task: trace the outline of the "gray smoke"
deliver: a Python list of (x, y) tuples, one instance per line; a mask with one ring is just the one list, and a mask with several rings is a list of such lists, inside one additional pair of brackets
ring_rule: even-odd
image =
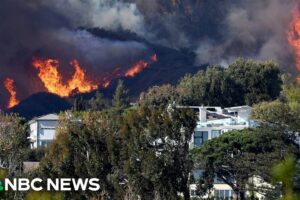
[(292, 0), (266, 0), (262, 1), (245, 1), (240, 5), (232, 5), (229, 10), (223, 22), (224, 24), (224, 28), (221, 35), (221, 39), (212, 38), (204, 39), (199, 42), (199, 46), (197, 50), (197, 56), (196, 63), (200, 64), (204, 62), (215, 64), (224, 64), (226, 65), (238, 57), (243, 57), (261, 60), (275, 60), (281, 65), (286, 67), (293, 65), (293, 61), (291, 58), (292, 52), (286, 38), (291, 18), (291, 10), (293, 5), (294, 5)]
[(55, 11), (62, 15), (66, 17), (73, 27), (83, 26), (88, 27), (100, 27), (111, 30), (117, 30), (119, 29), (130, 30), (137, 33), (144, 33), (145, 30), (143, 16), (139, 11), (134, 3), (129, 3), (113, 0), (87, 0), (83, 1), (79, 0), (66, 0), (62, 1), (54, 0), (49, 0), (42, 3), (51, 9), (55, 9)]
[[(37, 72), (31, 65), (31, 61), (33, 57), (55, 58), (62, 61), (60, 69), (62, 74), (69, 76), (72, 74), (72, 68), (68, 65), (71, 60), (76, 58), (89, 74), (93, 74), (95, 80), (104, 73), (108, 73), (117, 67), (126, 67), (150, 54), (149, 49), (142, 43), (131, 41), (122, 41), (112, 40), (96, 37), (83, 30), (78, 30), (78, 27), (84, 27), (89, 28), (98, 27), (116, 31), (119, 30), (129, 30), (139, 33), (145, 32), (143, 26), (144, 24), (142, 15), (138, 11), (135, 4), (104, 0), (97, 1), (65, 0), (66, 1), (52, 0), (47, 1), (31, 0), (26, 1), (20, 0), (2, 0), (0, 8), (1, 17), (0, 20), (0, 67), (1, 71), (0, 78), (1, 83), (7, 77), (14, 78), (18, 93), (18, 98), (22, 99), (33, 93), (43, 90), (43, 86), (36, 76)], [(0, 90), (1, 97), (0, 102), (0, 107), (4, 107), (8, 98), (8, 94), (1, 85)]]
[[(80, 27), (89, 28), (97, 27), (115, 32), (127, 30), (135, 33), (151, 42), (177, 49), (186, 48), (196, 53), (195, 65), (200, 65), (206, 63), (226, 66), (238, 57), (252, 58), (262, 60), (271, 59), (277, 61), (282, 68), (293, 71), (293, 53), (287, 41), (286, 36), (291, 18), (291, 9), (296, 1), (292, 0), (226, 0), (222, 1), (178, 0), (161, 1), (157, 0), (51, 0), (44, 1), (35, 0), (2, 0), (0, 8), (0, 53), (0, 81), (7, 77), (13, 78), (16, 83), (19, 98), (24, 98), (31, 94), (42, 90), (43, 86), (36, 77), (37, 71), (30, 65), (31, 59), (35, 56), (56, 58), (62, 61), (62, 73), (69, 77), (71, 69), (68, 63), (76, 57), (88, 73), (97, 77), (112, 70), (117, 67), (122, 67), (145, 57), (152, 53), (144, 43), (132, 41), (120, 41), (96, 37), (86, 31), (77, 29)], [(8, 97), (6, 91), (0, 86), (0, 108), (4, 105)]]

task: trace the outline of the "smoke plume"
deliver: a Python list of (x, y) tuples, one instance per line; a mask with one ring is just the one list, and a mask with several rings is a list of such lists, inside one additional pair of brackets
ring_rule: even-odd
[[(6, 77), (11, 77), (15, 82), (18, 98), (22, 99), (31, 94), (43, 90), (43, 86), (37, 76), (37, 72), (30, 63), (35, 56), (58, 59), (62, 61), (62, 65), (67, 67), (60, 68), (62, 75), (71, 76), (71, 69), (68, 65), (71, 60), (75, 58), (84, 66), (88, 74), (95, 74), (96, 78), (102, 74), (110, 71), (117, 67), (127, 67), (150, 53), (146, 45), (138, 42), (130, 41), (122, 41), (112, 40), (96, 37), (83, 30), (78, 30), (79, 26), (89, 28), (98, 27), (116, 31), (122, 29), (142, 33), (144, 24), (142, 15), (138, 11), (135, 4), (113, 1), (86, 1), (74, 0), (64, 1), (52, 0), (46, 1), (30, 0), (26, 1), (20, 0), (2, 0), (0, 8), (1, 17), (0, 28), (0, 70), (1, 68), (0, 80), (4, 81)], [(4, 87), (0, 87), (0, 107), (4, 107), (9, 96)]]
[[(128, 66), (153, 53), (145, 43), (134, 41), (122, 41), (96, 37), (85, 30), (88, 28), (101, 28), (115, 32), (122, 30), (130, 31), (144, 38), (150, 42), (176, 49), (186, 48), (196, 54), (195, 65), (200, 65), (205, 63), (227, 65), (238, 57), (252, 58), (262, 60), (271, 59), (277, 61), (283, 69), (294, 72), (293, 51), (287, 40), (287, 33), (292, 16), (291, 9), (299, 1), (293, 0), (237, 0), (211, 1), (189, 0), (169, 0), (165, 1), (153, 0), (51, 0), (44, 1), (35, 0), (2, 0), (0, 8), (0, 52), (0, 83), (8, 77), (13, 78), (17, 94), (17, 99), (22, 99), (33, 93), (44, 90), (44, 88), (37, 76), (37, 71), (31, 64), (32, 58), (37, 57), (59, 59), (64, 67), (60, 68), (62, 74), (67, 77), (73, 74), (68, 67), (70, 61), (76, 58), (88, 73), (95, 80), (103, 74), (113, 70), (117, 67)], [(9, 97), (4, 87), (0, 87), (0, 107), (6, 104)]]

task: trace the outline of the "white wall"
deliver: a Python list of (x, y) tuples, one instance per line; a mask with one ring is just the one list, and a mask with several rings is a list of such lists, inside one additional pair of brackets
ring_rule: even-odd
[(34, 142), (32, 143), (31, 144), (31, 148), (37, 148), (37, 141), (36, 143), (37, 137), (37, 123), (35, 122), (36, 123), (31, 123), (29, 127), (30, 127), (30, 142)]
[(58, 126), (58, 121), (54, 120), (38, 120), (31, 124), (30, 125), (30, 138), (32, 143), (33, 141), (31, 148), (36, 148), (42, 145), (42, 144), (49, 143), (55, 138), (56, 130), (57, 124)]
[(56, 128), (58, 122), (56, 121), (48, 121), (44, 120), (42, 121), (38, 121), (39, 123), (38, 122), (38, 127), (39, 139), (42, 140), (53, 140), (55, 136), (55, 132)]

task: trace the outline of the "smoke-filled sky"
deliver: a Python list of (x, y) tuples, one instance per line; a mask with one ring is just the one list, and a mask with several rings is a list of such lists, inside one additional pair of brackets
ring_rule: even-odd
[[(119, 41), (96, 37), (78, 27), (91, 28), (101, 28), (112, 31), (127, 30), (135, 33), (151, 42), (177, 49), (188, 48), (196, 53), (195, 65), (199, 65), (204, 63), (219, 64), (226, 66), (238, 57), (243, 57), (263, 60), (272, 59), (276, 61), (284, 68), (293, 71), (293, 52), (287, 41), (287, 33), (291, 19), (291, 10), (297, 1), (293, 0), (226, 0), (222, 1), (204, 0), (168, 0), (164, 1), (156, 0), (49, 0), (45, 1), (35, 0), (2, 0), (0, 4), (0, 67), (1, 71), (0, 78), (1, 83), (7, 77), (14, 79), (20, 99), (24, 98), (30, 94), (40, 91), (43, 87), (36, 75), (37, 71), (31, 65), (32, 58), (36, 56), (59, 59), (63, 62), (62, 73), (68, 75), (70, 68), (67, 62), (76, 57), (88, 73), (97, 76), (118, 66), (128, 65), (153, 53), (144, 43), (133, 41)], [(0, 85), (0, 106), (6, 102), (8, 95), (4, 88)]]

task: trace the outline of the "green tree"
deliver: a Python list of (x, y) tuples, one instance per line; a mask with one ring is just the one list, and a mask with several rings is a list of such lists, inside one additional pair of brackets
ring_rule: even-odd
[(184, 96), (185, 92), (182, 90), (178, 89), (175, 87), (169, 84), (165, 84), (167, 85), (157, 86), (155, 86), (151, 88), (145, 93), (146, 92), (141, 93), (138, 103), (143, 106), (168, 106), (168, 104), (172, 104), (173, 102), (180, 103), (181, 101), (181, 97)]
[(0, 168), (7, 169), (8, 176), (16, 176), (21, 174), (23, 163), (26, 157), (27, 151), (29, 144), (27, 137), (28, 137), (28, 128), (23, 119), (14, 114), (8, 114), (0, 113), (0, 150), (1, 148), (0, 155)]
[(273, 171), (273, 175), (274, 181), (282, 183), (284, 191), (284, 196), (281, 198), (279, 199), (284, 200), (296, 200), (300, 199), (300, 196), (296, 194), (295, 193), (293, 190), (293, 180), (296, 175), (298, 169), (299, 172), (299, 167), (297, 170), (297, 167), (295, 159), (292, 157), (288, 157), (282, 162), (274, 166)]
[(254, 119), (260, 120), (263, 122), (275, 124), (283, 127), (291, 125), (291, 123), (294, 123), (294, 117), (297, 117), (291, 114), (291, 110), (289, 106), (285, 103), (281, 102), (278, 100), (270, 102), (262, 102), (253, 106), (252, 115)]
[(75, 98), (72, 109), (72, 111), (77, 112), (86, 110), (87, 106), (87, 105), (85, 101), (82, 96), (79, 98)]
[[(28, 150), (29, 146), (28, 138), (28, 127), (25, 122), (26, 121), (15, 114), (5, 114), (0, 112), (0, 150), (1, 148), (0, 155), (0, 178), (14, 178), (23, 176), (22, 169), (23, 171), (23, 162), (27, 157)], [(16, 191), (2, 191), (0, 195), (0, 199), (14, 199), (21, 198), (22, 194)]]
[(253, 118), (258, 120), (282, 127), (288, 132), (289, 131), (299, 132), (300, 128), (300, 98), (299, 94), (300, 92), (300, 88), (299, 84), (290, 83), (285, 80), (285, 84), (283, 86), (282, 97), (278, 100), (267, 102), (263, 102), (253, 105), (252, 116)]
[(275, 99), (279, 96), (281, 90), (281, 86), (282, 82), (280, 76), (280, 71), (277, 65), (273, 61), (258, 62), (251, 60), (238, 59), (229, 66), (225, 73), (232, 80), (242, 89), (239, 92), (240, 98), (243, 98), (245, 103), (249, 105), (263, 101), (267, 101)]
[(189, 105), (207, 105), (214, 106), (218, 105), (221, 106), (225, 106), (231, 104), (229, 99), (231, 95), (227, 94), (229, 90), (226, 92), (227, 85), (229, 84), (228, 80), (225, 80), (223, 69), (219, 67), (208, 67), (205, 71), (201, 71), (194, 75), (186, 75), (179, 83), (178, 88), (186, 91), (186, 94), (183, 94), (182, 99), (183, 103)]
[(285, 98), (286, 98), (288, 102), (295, 102), (300, 103), (300, 84), (294, 81), (294, 79), (291, 75), (287, 74), (284, 74), (282, 77), (284, 83), (283, 86), (283, 94)]
[(93, 97), (93, 98), (89, 100), (89, 106), (91, 110), (96, 111), (100, 111), (106, 108), (107, 107), (107, 103), (103, 96), (103, 94), (98, 91), (97, 91), (95, 95), (95, 97)]
[(108, 136), (116, 132), (115, 128), (112, 124), (117, 119), (104, 112), (84, 112), (81, 119), (76, 118), (71, 115), (66, 115), (61, 118), (60, 126), (58, 127), (56, 139), (54, 140), (44, 158), (41, 162), (41, 166), (39, 170), (40, 174), (44, 177), (60, 178), (61, 177), (88, 178), (99, 178), (100, 180), (101, 191), (92, 193), (87, 191), (83, 192), (79, 192), (73, 191), (64, 193), (64, 198), (69, 199), (89, 199), (93, 197), (101, 198), (109, 198), (113, 193), (113, 188), (109, 179), (108, 178), (109, 174), (112, 173), (112, 165), (110, 161), (109, 152), (107, 144)]
[(194, 75), (186, 75), (179, 83), (177, 87), (184, 90), (187, 93), (182, 97), (184, 103), (188, 105), (198, 105), (221, 106), (234, 106), (246, 104), (249, 105), (263, 101), (275, 100), (280, 95), (281, 85), (280, 72), (276, 64), (270, 61), (264, 62), (257, 62), (250, 60), (238, 59), (230, 65), (226, 70), (215, 66), (209, 67), (204, 71), (200, 71)]
[[(211, 189), (212, 185), (213, 177), (216, 176), (230, 186), (231, 186), (237, 196), (237, 199), (241, 200), (245, 199), (245, 194), (250, 177), (257, 176), (267, 182), (271, 183), (271, 170), (273, 165), (281, 161), (287, 155), (298, 153), (298, 149), (296, 145), (279, 130), (273, 128), (261, 127), (263, 128), (247, 129), (225, 133), (218, 137), (206, 142), (203, 146), (193, 149), (192, 156), (196, 167), (204, 170), (205, 172), (198, 182), (201, 184), (198, 188), (202, 189), (202, 193)], [(253, 188), (253, 190), (264, 192), (257, 188)], [(210, 186), (205, 188), (205, 185)]]
[(115, 93), (113, 97), (113, 106), (118, 109), (123, 109), (129, 106), (129, 98), (128, 94), (129, 92), (124, 85), (123, 81), (121, 80), (119, 80), (116, 88)]
[(128, 188), (132, 191), (132, 195), (147, 200), (158, 199), (180, 199), (177, 193), (182, 192), (184, 195), (184, 199), (189, 199), (189, 194), (188, 177), (191, 167), (191, 162), (188, 156), (189, 146), (190, 139), (195, 126), (194, 114), (189, 110), (168, 109), (165, 106), (161, 107), (141, 107), (131, 110), (124, 118), (124, 123), (120, 130), (120, 134), (124, 139), (123, 147), (121, 152), (124, 160), (124, 170)]
[(62, 200), (63, 198), (61, 193), (42, 192), (30, 192), (25, 196), (25, 200)]

